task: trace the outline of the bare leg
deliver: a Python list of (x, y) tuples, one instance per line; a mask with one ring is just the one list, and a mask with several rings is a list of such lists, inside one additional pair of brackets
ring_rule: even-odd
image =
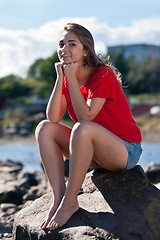
[(118, 137), (98, 124), (88, 121), (82, 121), (75, 124), (72, 131), (70, 141), (70, 166), (69, 179), (66, 191), (64, 196), (56, 212), (52, 218), (47, 226), (48, 230), (53, 230), (64, 225), (73, 214), (78, 208), (77, 195), (85, 177), (87, 171), (91, 164), (93, 159), (102, 167), (113, 171), (126, 169), (125, 168), (127, 164), (128, 153), (124, 144), (122, 140)]
[(53, 194), (53, 202), (49, 211), (48, 216), (45, 216), (47, 217), (43, 219), (41, 226), (42, 230), (46, 228), (46, 226), (57, 209), (64, 195), (65, 191), (64, 166), (64, 162), (63, 158), (62, 153), (67, 156), (68, 156), (69, 148), (69, 141), (71, 129), (63, 125), (57, 123), (54, 124), (48, 121), (49, 120), (44, 120), (37, 126), (35, 134), (42, 162), (52, 190)]

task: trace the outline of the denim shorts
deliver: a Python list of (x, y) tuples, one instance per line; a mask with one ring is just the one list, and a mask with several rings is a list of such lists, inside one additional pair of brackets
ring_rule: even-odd
[(135, 166), (138, 162), (141, 155), (142, 151), (141, 143), (135, 142), (136, 143), (131, 143), (124, 140), (122, 140), (124, 143), (127, 149), (128, 153), (128, 162), (127, 167), (123, 170), (129, 170), (135, 167)]

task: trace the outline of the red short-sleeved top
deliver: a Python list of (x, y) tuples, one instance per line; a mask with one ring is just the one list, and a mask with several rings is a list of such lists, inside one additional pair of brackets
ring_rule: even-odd
[[(142, 140), (141, 134), (140, 130), (132, 116), (132, 114), (126, 97), (120, 85), (111, 69), (106, 66), (99, 66), (91, 75), (90, 77), (84, 85), (80, 87), (81, 92), (86, 102), (90, 98), (105, 98), (106, 100), (102, 108), (95, 118), (92, 121), (101, 125), (121, 138), (129, 142), (141, 142)], [(63, 83), (62, 94), (64, 94), (66, 98), (67, 102), (68, 112), (71, 118), (76, 122), (78, 121), (73, 108), (69, 92), (69, 89), (66, 77), (65, 76)]]

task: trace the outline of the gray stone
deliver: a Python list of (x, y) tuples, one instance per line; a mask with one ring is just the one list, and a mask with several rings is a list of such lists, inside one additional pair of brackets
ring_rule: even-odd
[(49, 240), (68, 239), (79, 240), (104, 239), (137, 240), (160, 240), (160, 191), (149, 182), (143, 170), (140, 166), (136, 166), (134, 169), (120, 173), (113, 173), (103, 170), (96, 170), (88, 173), (82, 186), (81, 193), (78, 197), (80, 208), (63, 227), (53, 231), (44, 230), (40, 229), (40, 224), (42, 219), (48, 212), (52, 199), (51, 193), (49, 193), (32, 202), (32, 204), (18, 212), (15, 218), (13, 228), (13, 240)]
[(18, 187), (19, 182), (17, 181), (17, 177), (22, 168), (22, 164), (17, 162), (15, 162), (7, 159), (5, 160), (1, 160), (0, 163), (0, 203), (13, 203), (20, 204), (22, 201), (22, 192), (19, 186)]
[(154, 184), (160, 191), (160, 183), (156, 183), (158, 184)]
[(146, 168), (145, 166), (144, 170), (146, 174), (146, 175), (150, 181), (150, 182), (155, 183), (155, 184), (160, 182), (160, 164), (153, 163), (149, 164)]
[(13, 168), (15, 168), (17, 173), (17, 170), (20, 171), (22, 169), (23, 165), (22, 163), (10, 160), (11, 159), (3, 159), (5, 160), (1, 160), (0, 163), (0, 171), (3, 171), (5, 168), (7, 172), (7, 167), (9, 171), (12, 172), (14, 172), (10, 170)]
[[(27, 173), (21, 170), (23, 165), (15, 161), (7, 160), (1, 160), (0, 163), (0, 219), (0, 239), (7, 240), (11, 239), (13, 240), (12, 236), (13, 222), (15, 213), (19, 210), (25, 206), (29, 205), (32, 202), (26, 201), (28, 199), (23, 196), (29, 195), (30, 199), (34, 199), (41, 196), (45, 194), (48, 190), (48, 184), (46, 180), (45, 174), (43, 172), (39, 172)], [(36, 192), (35, 190), (36, 187)], [(34, 198), (33, 197), (34, 194)]]
[[(0, 204), (3, 203), (13, 203), (18, 205), (22, 204), (24, 200), (34, 199), (41, 196), (47, 192), (47, 181), (44, 173), (42, 172), (38, 172), (28, 173), (23, 171), (19, 171), (22, 169), (22, 165), (20, 163), (11, 161), (12, 160), (1, 160), (0, 163)], [(34, 187), (32, 190), (30, 189), (35, 186), (36, 188), (36, 193)], [(24, 195), (28, 194), (30, 196), (29, 197)]]
[(23, 179), (23, 181), (21, 185), (21, 186), (25, 188), (29, 188), (30, 186), (34, 186), (38, 185), (38, 182), (34, 173), (23, 172), (23, 170), (18, 176), (18, 180), (19, 180)]
[(20, 188), (16, 186), (10, 185), (9, 183), (5, 185), (2, 185), (1, 183), (0, 188), (0, 204), (3, 203), (13, 203), (18, 205), (22, 203), (22, 198), (23, 194)]
[(9, 203), (2, 203), (0, 206), (0, 207), (4, 213), (6, 211), (9, 209), (14, 209), (16, 212), (17, 208), (17, 205)]

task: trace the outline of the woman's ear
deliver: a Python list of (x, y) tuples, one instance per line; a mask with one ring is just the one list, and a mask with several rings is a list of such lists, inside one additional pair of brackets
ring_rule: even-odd
[(83, 56), (86, 57), (87, 55), (87, 51), (85, 49), (84, 52)]

